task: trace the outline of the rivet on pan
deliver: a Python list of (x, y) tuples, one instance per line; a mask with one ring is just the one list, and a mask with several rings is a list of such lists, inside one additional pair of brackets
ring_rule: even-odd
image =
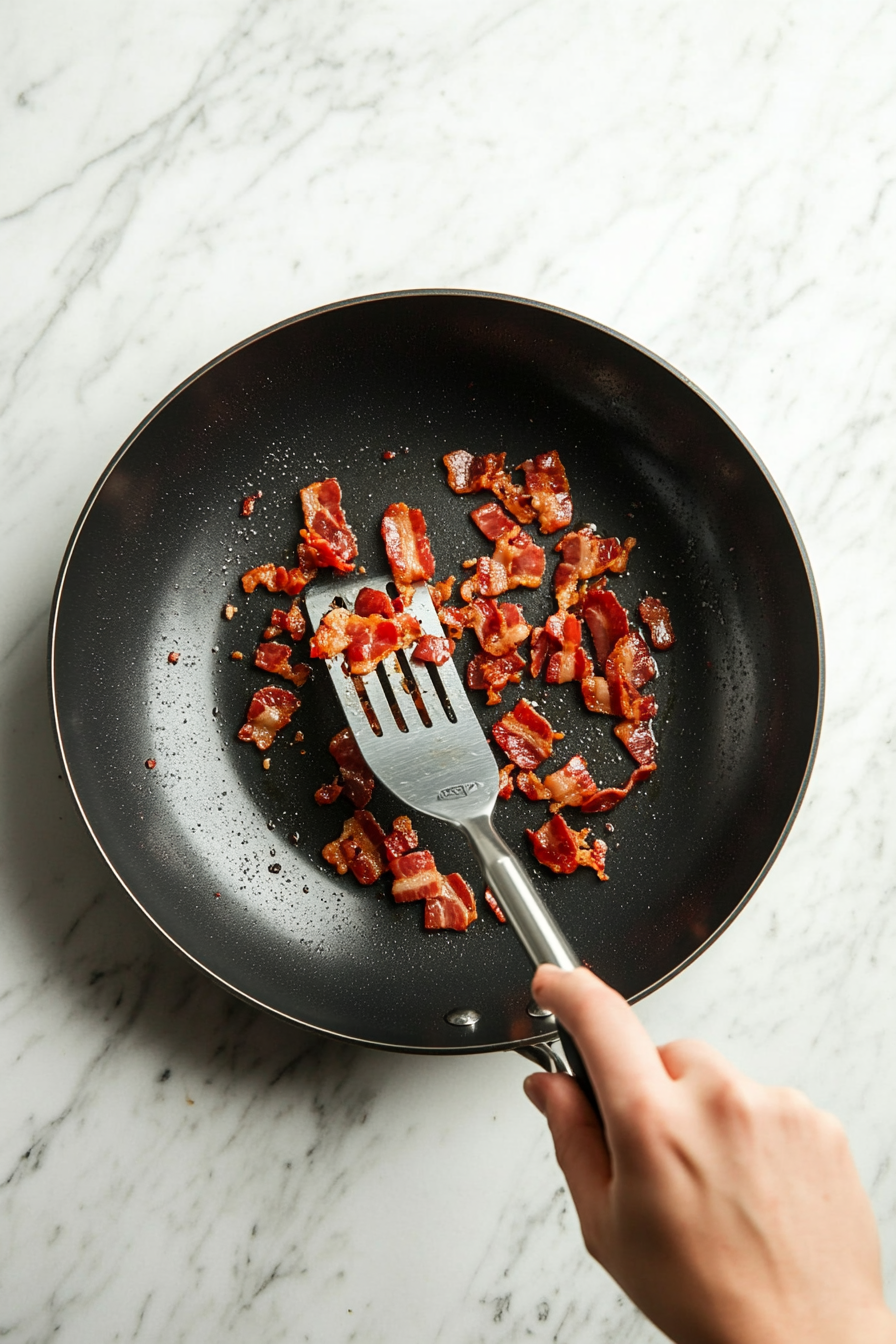
[(532, 999), (527, 1006), (527, 1012), (530, 1017), (537, 1018), (547, 1018), (553, 1015), (551, 1011), (539, 1005)]
[(475, 1027), (481, 1016), (477, 1010), (471, 1009), (456, 1009), (449, 1012), (445, 1015), (445, 1021), (451, 1025), (465, 1027)]

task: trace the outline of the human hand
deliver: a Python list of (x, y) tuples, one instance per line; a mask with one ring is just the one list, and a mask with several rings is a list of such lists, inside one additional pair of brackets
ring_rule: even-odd
[(870, 1204), (862, 1188), (841, 1125), (794, 1090), (762, 1086), (743, 1075), (710, 1046), (697, 1041), (677, 1041), (657, 1049), (625, 1000), (587, 970), (564, 971), (545, 965), (537, 969), (531, 986), (537, 1002), (553, 1012), (574, 1038), (600, 1101), (605, 1133), (576, 1082), (562, 1075), (536, 1074), (524, 1080), (527, 1096), (547, 1117), (560, 1165), (577, 1209), (586, 1247), (649, 1318), (679, 1344), (895, 1344), (896, 1324), (883, 1299), (878, 1236)]

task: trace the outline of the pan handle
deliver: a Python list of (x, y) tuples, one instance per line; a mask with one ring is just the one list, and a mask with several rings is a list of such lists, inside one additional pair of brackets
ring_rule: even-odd
[[(457, 823), (481, 867), (486, 883), (534, 966), (549, 963), (565, 969), (575, 969), (582, 964), (528, 877), (519, 861), (495, 829), (490, 815), (481, 814)], [(562, 1026), (558, 1025), (558, 1035), (570, 1069), (600, 1120), (600, 1110), (586, 1069), (574, 1042)]]

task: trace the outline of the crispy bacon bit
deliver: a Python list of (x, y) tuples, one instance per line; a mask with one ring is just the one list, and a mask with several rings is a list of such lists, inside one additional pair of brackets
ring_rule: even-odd
[(631, 718), (646, 717), (635, 709), (639, 697), (638, 692), (642, 686), (656, 674), (656, 666), (644, 641), (637, 632), (630, 632), (616, 642), (606, 659), (605, 670), (609, 690), (612, 713), (620, 717)]
[(607, 848), (606, 843), (598, 839), (589, 845), (587, 839), (589, 827), (577, 831), (571, 830), (561, 815), (556, 813), (536, 831), (527, 829), (527, 834), (532, 842), (535, 855), (538, 861), (556, 873), (573, 873), (579, 865), (593, 868), (600, 880), (606, 880), (604, 865)]
[(385, 868), (385, 857), (383, 849), (384, 833), (372, 814), (365, 810), (357, 810), (344, 824), (341, 834), (337, 839), (324, 846), (322, 853), (324, 859), (335, 867), (340, 876), (350, 870), (357, 881), (363, 885), (371, 885), (381, 877)]
[(385, 838), (383, 842), (383, 849), (389, 862), (416, 849), (418, 842), (418, 837), (409, 818), (403, 815), (394, 819), (392, 831)]
[(501, 693), (508, 683), (519, 683), (521, 670), (525, 667), (525, 660), (515, 651), (502, 656), (494, 656), (483, 651), (477, 654), (468, 662), (466, 672), (466, 684), (472, 690), (488, 690), (487, 705), (495, 705), (501, 702)]
[(622, 544), (615, 538), (600, 538), (591, 524), (576, 531), (569, 533), (556, 544), (555, 550), (562, 553), (562, 560), (557, 566), (554, 576), (554, 584), (558, 605), (563, 609), (576, 604), (578, 597), (577, 586), (578, 582), (596, 577), (609, 570), (615, 573), (622, 573), (626, 571), (629, 554), (636, 544), (636, 539), (629, 537)]
[[(271, 563), (266, 563), (242, 574), (241, 582), (245, 593), (253, 593), (258, 586), (263, 586), (271, 593), (284, 593), (290, 596), (297, 596), (304, 588), (316, 572), (316, 567), (310, 575), (307, 568), (301, 566), (288, 570), (283, 566), (276, 566)], [(300, 552), (308, 549), (300, 546)]]
[(315, 802), (320, 806), (329, 805), (336, 801), (343, 791), (338, 781), (320, 786), (314, 793)]
[(382, 518), (381, 533), (395, 583), (402, 589), (416, 582), (433, 577), (436, 568), (427, 534), (426, 523), (421, 509), (410, 508), (404, 503), (393, 503), (388, 506)]
[[(643, 779), (648, 777), (657, 768), (655, 762), (651, 762), (634, 770), (625, 786), (617, 788), (608, 788), (595, 791), (581, 806), (581, 810), (587, 814), (602, 813), (612, 809), (627, 796), (633, 787)], [(613, 829), (608, 823), (608, 829)]]
[(527, 638), (530, 628), (523, 617), (521, 608), (517, 604), (509, 603), (496, 604), (493, 599), (477, 598), (462, 608), (443, 608), (439, 614), (440, 619), (452, 633), (455, 629), (462, 633), (464, 628), (474, 628), (481, 647), (487, 652), (496, 657), (508, 654)]
[(586, 801), (591, 798), (596, 791), (596, 785), (588, 770), (586, 760), (580, 755), (574, 755), (561, 769), (550, 774), (545, 778), (544, 785), (552, 798), (551, 811), (555, 812), (564, 806), (583, 807)]
[[(281, 630), (289, 633), (293, 641), (298, 641), (303, 637), (306, 627), (305, 619), (298, 602), (293, 602), (288, 612), (275, 608), (271, 615), (271, 627), (274, 631)], [(267, 637), (267, 630), (264, 636)]]
[(346, 726), (333, 736), (329, 744), (329, 751), (336, 761), (340, 770), (339, 779), (346, 796), (355, 808), (365, 809), (372, 796), (375, 782), (374, 777), (359, 749), (351, 729)]
[(534, 459), (523, 462), (520, 467), (525, 473), (527, 493), (531, 496), (531, 502), (539, 521), (540, 533), (547, 534), (568, 526), (572, 520), (572, 503), (568, 479), (558, 453), (552, 450), (536, 455)]
[(341, 489), (334, 477), (320, 482), (315, 482), (299, 491), (306, 525), (301, 531), (301, 536), (313, 551), (318, 567), (331, 566), (344, 573), (355, 569), (351, 562), (358, 554), (357, 541), (347, 522), (341, 506)]
[(441, 895), (441, 876), (438, 872), (432, 854), (427, 850), (418, 850), (411, 853), (400, 855), (388, 863), (394, 879), (392, 893), (395, 900), (401, 903), (422, 899), (436, 898)]
[(241, 515), (247, 517), (253, 514), (256, 501), (262, 497), (263, 492), (260, 490), (253, 494), (243, 498), (241, 508)]
[(489, 888), (486, 888), (484, 894), (486, 901), (500, 923), (506, 923), (506, 917), (498, 904)]
[(396, 609), (393, 602), (384, 591), (364, 586), (358, 593), (355, 599), (354, 608), (355, 614), (364, 617), (375, 615), (380, 615), (390, 618), (394, 617)]
[(433, 604), (437, 611), (446, 603), (450, 600), (451, 594), (455, 581), (455, 576), (450, 576), (445, 579), (433, 585), (428, 585), (427, 589), (430, 595)]
[(639, 613), (642, 619), (649, 629), (651, 641), (654, 647), (659, 650), (665, 650), (671, 647), (675, 642), (675, 637), (668, 608), (657, 599), (647, 595), (639, 604)]
[(223, 615), (228, 621), (232, 620), (235, 615), (238, 611), (238, 608), (234, 604), (226, 603), (223, 609)]
[(492, 491), (519, 523), (530, 523), (536, 515), (522, 486), (513, 484), (504, 467), (505, 453), (474, 456), (464, 450), (459, 450), (443, 456), (443, 462), (447, 469), (449, 486), (456, 494), (468, 494), (488, 490)]
[(299, 663), (294, 666), (290, 664), (291, 646), (274, 643), (264, 643), (257, 646), (255, 652), (254, 665), (264, 671), (281, 676), (299, 687), (304, 684), (311, 672), (311, 668), (307, 664)]
[(564, 736), (554, 732), (548, 720), (538, 713), (524, 697), (492, 727), (492, 736), (511, 761), (524, 770), (531, 770), (551, 755), (554, 741)]
[(233, 651), (230, 656), (231, 660), (236, 661), (242, 661), (244, 656), (241, 651)]
[(592, 675), (584, 678), (581, 683), (582, 687), (583, 698), (587, 709), (592, 712), (608, 714), (613, 714), (609, 685), (603, 676)]
[(327, 612), (311, 640), (310, 653), (313, 658), (330, 658), (346, 650), (350, 674), (363, 676), (371, 672), (378, 663), (389, 654), (416, 642), (422, 635), (421, 626), (409, 612), (398, 613), (391, 619), (378, 615), (363, 617), (350, 613), (344, 608), (336, 607)]
[(451, 638), (439, 637), (426, 634), (417, 643), (412, 654), (412, 659), (419, 662), (429, 662), (439, 666), (444, 665), (451, 657), (454, 651), (455, 643)]
[(157, 764), (156, 760), (154, 758), (150, 758), (145, 761), (145, 767), (150, 770), (155, 769)]
[(595, 585), (585, 593), (582, 605), (582, 615), (587, 624), (593, 640), (598, 668), (603, 668), (607, 656), (619, 639), (629, 633), (629, 624), (627, 614), (614, 594), (607, 588)]
[(509, 532), (518, 530), (518, 525), (504, 510), (499, 503), (490, 502), (471, 511), (471, 519), (488, 540), (494, 541)]
[(441, 890), (438, 896), (427, 898), (424, 912), (424, 928), (431, 930), (436, 929), (465, 930), (477, 917), (476, 903), (472, 890), (458, 872), (441, 876)]
[(574, 680), (581, 680), (593, 674), (593, 666), (582, 646), (582, 623), (577, 617), (558, 612), (547, 619), (545, 633), (556, 651), (551, 653), (548, 659), (545, 679), (550, 684), (562, 684)]
[(167, 660), (169, 664), (177, 664), (180, 657), (180, 653), (176, 651), (169, 652)]
[[(613, 731), (629, 752), (639, 766), (646, 766), (654, 762), (656, 743), (652, 729), (652, 716), (636, 721), (627, 720), (616, 725)], [(654, 697), (644, 697), (644, 699), (652, 701)]]
[(532, 630), (530, 648), (530, 674), (534, 680), (539, 677), (545, 660), (552, 647), (552, 642), (544, 627), (537, 627)]
[(513, 793), (513, 776), (514, 765), (512, 761), (499, 770), (499, 782), (498, 797), (505, 800), (509, 799)]
[(269, 749), (277, 733), (289, 723), (300, 702), (293, 693), (275, 686), (266, 686), (255, 692), (248, 707), (246, 721), (237, 734), (241, 741), (252, 741), (262, 751)]
[(394, 459), (397, 455), (395, 451), (391, 450), (387, 450), (382, 453), (382, 459), (385, 461), (390, 461)]
[(515, 523), (512, 530), (499, 537), (492, 557), (479, 557), (476, 577), (462, 586), (462, 597), (469, 582), (471, 594), (474, 590), (487, 597), (495, 597), (518, 587), (535, 588), (541, 584), (545, 566), (545, 552)]
[(533, 771), (524, 772), (520, 769), (516, 778), (516, 786), (530, 801), (542, 801), (551, 797), (551, 792)]

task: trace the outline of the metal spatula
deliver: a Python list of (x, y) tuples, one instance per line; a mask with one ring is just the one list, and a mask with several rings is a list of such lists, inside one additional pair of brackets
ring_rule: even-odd
[[(495, 830), (492, 819), (500, 782), (497, 764), (452, 660), (439, 667), (412, 661), (405, 651), (387, 658), (365, 678), (348, 676), (339, 655), (326, 663), (360, 751), (374, 773), (405, 805), (458, 827), (479, 863), (486, 882), (534, 966), (547, 962), (569, 970), (582, 964), (532, 884), (516, 856)], [(363, 586), (387, 592), (392, 581), (383, 576), (348, 576), (325, 585), (319, 577), (305, 596), (309, 619), (314, 630), (334, 603), (352, 609), (356, 595)], [(410, 610), (426, 634), (445, 635), (425, 584), (416, 584)], [(594, 1102), (586, 1072), (571, 1040), (561, 1028), (559, 1033), (570, 1069)]]

